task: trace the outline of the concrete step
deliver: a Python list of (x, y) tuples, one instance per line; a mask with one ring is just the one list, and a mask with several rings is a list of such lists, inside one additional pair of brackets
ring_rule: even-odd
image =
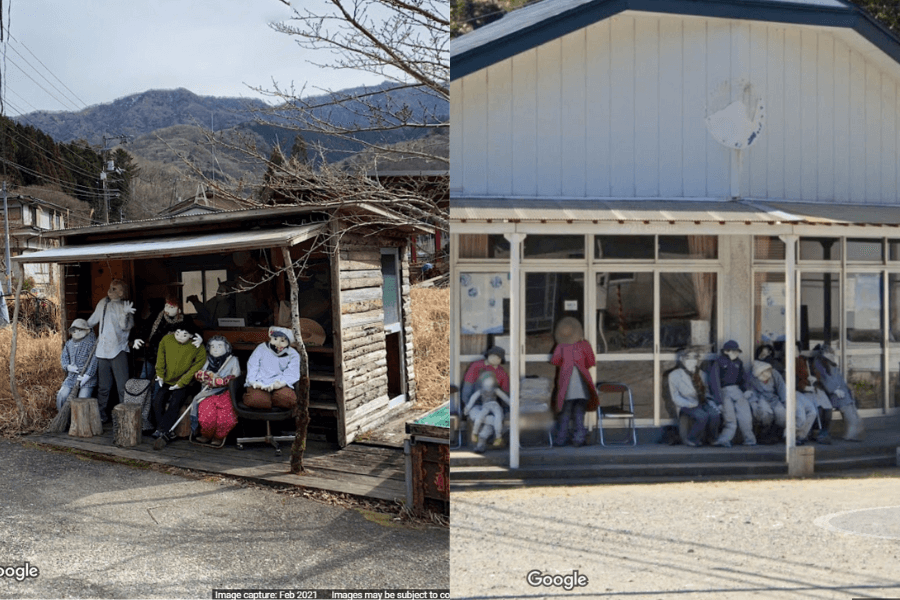
[(586, 479), (620, 480), (624, 478), (637, 477), (658, 478), (658, 480), (667, 480), (672, 477), (709, 477), (720, 478), (738, 475), (780, 474), (788, 472), (784, 462), (733, 461), (728, 463), (718, 462), (704, 462), (673, 464), (669, 463), (636, 465), (630, 464), (597, 464), (522, 466), (514, 471), (506, 467), (491, 465), (451, 468), (450, 476), (451, 482), (478, 480), (518, 479), (523, 480), (558, 479), (574, 482)]
[(879, 468), (897, 468), (897, 463), (896, 450), (879, 454), (858, 455), (847, 457), (823, 459), (821, 460), (817, 458), (815, 462), (815, 472), (838, 472), (856, 469)]

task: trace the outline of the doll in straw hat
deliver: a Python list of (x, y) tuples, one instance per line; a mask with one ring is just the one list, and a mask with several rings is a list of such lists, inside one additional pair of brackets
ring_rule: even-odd
[(557, 344), (550, 362), (557, 367), (556, 394), (553, 403), (553, 410), (559, 417), (555, 444), (562, 447), (568, 443), (570, 421), (574, 428), (573, 443), (577, 447), (584, 444), (586, 436), (584, 420), (586, 411), (595, 411), (599, 405), (599, 399), (591, 376), (588, 369), (595, 365), (595, 354), (589, 343), (585, 340), (581, 323), (575, 317), (563, 317), (556, 325), (554, 335)]

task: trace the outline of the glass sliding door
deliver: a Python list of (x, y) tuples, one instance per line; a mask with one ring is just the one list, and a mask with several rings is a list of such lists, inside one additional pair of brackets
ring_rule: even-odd
[(884, 316), (883, 303), (884, 281), (882, 273), (851, 273), (846, 273), (845, 286), (845, 312), (846, 334), (845, 352), (846, 360), (845, 371), (846, 379), (859, 409), (880, 408), (884, 405)]

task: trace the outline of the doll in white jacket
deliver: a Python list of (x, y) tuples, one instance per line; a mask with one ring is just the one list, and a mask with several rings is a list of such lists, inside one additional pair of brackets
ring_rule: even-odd
[(247, 363), (246, 390), (242, 402), (251, 408), (269, 409), (273, 407), (284, 408), (291, 408), (298, 402), (293, 387), (300, 378), (300, 358), (298, 352), (289, 346), (294, 340), (293, 332), (285, 327), (269, 327), (269, 342), (260, 344), (252, 353)]

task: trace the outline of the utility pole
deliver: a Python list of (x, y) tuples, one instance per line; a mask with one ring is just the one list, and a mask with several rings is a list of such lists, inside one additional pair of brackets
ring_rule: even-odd
[(5, 296), (12, 295), (10, 276), (11, 272), (11, 256), (9, 226), (9, 215), (7, 197), (6, 182), (3, 181), (2, 186), (5, 232), (5, 262), (4, 285), (0, 286), (0, 321), (0, 325), (4, 326), (10, 322)]
[[(110, 208), (109, 201), (109, 192), (107, 178), (107, 172), (122, 172), (116, 168), (113, 160), (107, 160), (108, 152), (115, 146), (110, 144), (113, 140), (118, 144), (123, 144), (127, 143), (127, 135), (103, 136), (104, 145), (102, 150), (103, 168), (100, 174), (101, 183), (103, 188), (104, 208), (104, 216), (103, 223), (109, 224), (109, 212)], [(122, 219), (120, 212), (120, 222)]]

